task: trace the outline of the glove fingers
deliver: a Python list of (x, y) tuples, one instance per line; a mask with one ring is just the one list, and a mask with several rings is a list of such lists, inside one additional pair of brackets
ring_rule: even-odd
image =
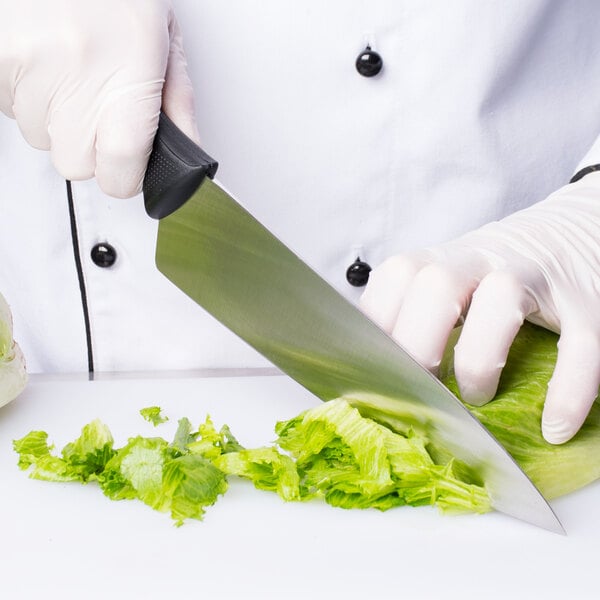
[(37, 67), (19, 80), (15, 88), (12, 111), (22, 134), (25, 139), (32, 147), (42, 150), (50, 150), (51, 142), (48, 128), (49, 122), (47, 98), (49, 93), (40, 87), (40, 81), (44, 82), (48, 78), (42, 78), (37, 74), (41, 67)]
[(129, 89), (126, 94), (121, 94), (115, 98), (102, 109), (97, 129), (96, 146), (96, 176), (98, 183), (104, 192), (114, 197), (127, 198), (133, 196), (141, 191), (144, 174), (158, 124), (158, 119), (161, 103), (162, 81), (156, 80)]
[(450, 333), (466, 310), (472, 293), (476, 285), (476, 279), (460, 270), (448, 265), (437, 263), (424, 267), (414, 278), (405, 295), (391, 336), (418, 360), (424, 366), (436, 374)]
[(57, 171), (66, 179), (75, 181), (93, 178), (95, 171), (95, 127), (89, 115), (78, 115), (77, 107), (82, 104), (78, 102), (72, 107), (69, 102), (53, 112), (48, 130), (51, 138), (51, 145), (50, 149), (52, 162)]
[(455, 348), (454, 366), (457, 382), (463, 401), (475, 405), (481, 405), (491, 400), (496, 393), (501, 372), (506, 362), (510, 347), (526, 316), (535, 311), (537, 307), (534, 300), (515, 276), (505, 271), (493, 271), (484, 277), (473, 295), (460, 338)]
[(553, 375), (549, 384), (542, 417), (542, 434), (549, 443), (558, 444), (566, 442), (577, 432), (585, 420), (593, 403), (597, 396), (600, 383), (600, 335), (586, 326), (569, 326), (564, 325), (560, 336), (557, 361)]
[(195, 116), (193, 87), (187, 69), (187, 63), (183, 47), (183, 42), (178, 23), (173, 15), (170, 25), (170, 43), (169, 54), (162, 96), (162, 106), (164, 111), (183, 133), (198, 144), (201, 142), (197, 127)]
[(397, 255), (388, 259), (370, 273), (369, 282), (359, 301), (360, 308), (387, 333), (392, 334), (405, 293), (415, 276), (425, 264), (424, 257), (418, 256)]

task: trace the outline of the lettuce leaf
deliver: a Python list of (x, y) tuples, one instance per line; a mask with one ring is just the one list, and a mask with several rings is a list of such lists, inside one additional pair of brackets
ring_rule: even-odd
[(218, 432), (216, 429), (210, 417), (208, 415), (204, 424), (200, 425), (194, 439), (187, 442), (186, 450), (194, 454), (199, 454), (210, 459), (215, 459), (225, 453), (236, 452), (240, 451), (244, 449), (233, 435), (226, 424)]
[(276, 492), (285, 501), (299, 500), (307, 497), (300, 494), (300, 478), (294, 461), (288, 456), (281, 453), (274, 447), (264, 447), (255, 449), (235, 451), (223, 454), (215, 458), (214, 462), (215, 466), (228, 475), (234, 475), (251, 480), (256, 488)]
[(162, 472), (168, 448), (168, 442), (161, 438), (147, 438), (139, 436), (129, 439), (127, 445), (118, 450), (106, 465), (102, 473), (97, 476), (101, 488), (108, 497), (115, 500), (136, 498), (160, 511), (159, 502), (161, 496)]
[(178, 452), (183, 453), (181, 454), (188, 452), (188, 445), (196, 440), (198, 436), (198, 432), (192, 432), (193, 427), (188, 418), (184, 417), (178, 421), (178, 427), (172, 443), (171, 442), (171, 447)]
[(80, 437), (64, 447), (61, 454), (64, 461), (78, 476), (82, 481), (86, 481), (91, 477), (103, 471), (105, 466), (115, 453), (113, 449), (113, 438), (109, 428), (97, 419), (83, 427)]
[(84, 483), (101, 472), (114, 453), (112, 446), (113, 438), (107, 427), (98, 419), (84, 426), (79, 437), (64, 447), (60, 456), (52, 454), (53, 447), (48, 445), (48, 436), (46, 432), (40, 431), (33, 431), (22, 438), (13, 442), (13, 447), (19, 455), (19, 467), (23, 469), (34, 467), (30, 474), (30, 478), (52, 481), (79, 481)]
[(31, 431), (21, 439), (13, 441), (13, 448), (19, 456), (18, 465), (22, 470), (26, 470), (31, 466), (35, 464), (43, 457), (50, 455), (52, 448), (48, 443), (48, 434), (44, 431)]
[(159, 510), (169, 510), (178, 527), (183, 523), (185, 519), (190, 518), (201, 520), (204, 514), (204, 508), (215, 503), (219, 495), (224, 494), (228, 488), (225, 474), (215, 466), (207, 459), (200, 455), (186, 454), (166, 462), (163, 471), (161, 504)]
[(161, 415), (162, 412), (160, 406), (152, 406), (150, 407), (142, 408), (139, 412), (142, 417), (147, 421), (153, 424), (155, 427), (167, 421), (168, 421), (168, 417)]

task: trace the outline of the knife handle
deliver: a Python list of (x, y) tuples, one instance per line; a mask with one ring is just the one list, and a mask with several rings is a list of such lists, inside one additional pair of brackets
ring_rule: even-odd
[(156, 219), (160, 219), (169, 215), (183, 205), (193, 194), (201, 184), (205, 176), (213, 178), (218, 168), (218, 163), (207, 154), (181, 131), (165, 114), (161, 111), (157, 131), (143, 182), (143, 191), (145, 208), (148, 215)]

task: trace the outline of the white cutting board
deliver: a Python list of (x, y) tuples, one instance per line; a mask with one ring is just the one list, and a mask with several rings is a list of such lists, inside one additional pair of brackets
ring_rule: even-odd
[[(195, 425), (209, 413), (217, 425), (227, 423), (243, 445), (258, 446), (273, 441), (275, 421), (290, 418), (319, 401), (285, 376), (221, 377), (163, 375), (151, 377), (121, 377), (89, 381), (79, 377), (33, 378), (25, 393), (16, 401), (0, 410), (0, 599), (42, 598), (131, 599), (178, 598), (185, 592), (191, 598), (266, 598), (311, 600), (321, 598), (486, 599), (584, 599), (600, 597), (597, 572), (600, 555), (600, 485), (594, 485), (552, 503), (568, 534), (565, 538), (495, 513), (481, 516), (440, 516), (434, 508), (400, 508), (385, 512), (334, 509), (319, 501), (286, 504), (273, 494), (257, 491), (248, 482), (232, 482), (228, 493), (209, 509), (203, 522), (188, 521), (182, 528), (174, 527), (168, 515), (157, 513), (137, 501), (110, 502), (93, 483), (86, 486), (33, 481), (17, 468), (11, 441), (34, 429), (45, 429), (59, 449), (78, 435), (82, 425), (98, 417), (110, 426), (118, 445), (134, 434), (172, 436), (179, 417), (187, 416)], [(139, 408), (159, 404), (171, 420), (155, 429), (138, 415)]]

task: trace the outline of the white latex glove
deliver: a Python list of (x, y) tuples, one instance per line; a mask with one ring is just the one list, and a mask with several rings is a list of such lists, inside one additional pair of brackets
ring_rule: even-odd
[(188, 75), (180, 32), (169, 0), (0, 0), (0, 110), (16, 120), (25, 139), (34, 147), (50, 151), (53, 164), (61, 175), (70, 180), (83, 180), (96, 176), (100, 187), (108, 194), (119, 197), (129, 197), (139, 192), (156, 130), (160, 107), (192, 139), (198, 139), (193, 110), (192, 88)]
[(435, 373), (439, 365), (451, 330), (464, 317), (464, 326), (455, 351), (455, 371), (461, 395), (466, 402), (477, 405), (485, 404), (495, 395), (500, 375), (513, 340), (525, 319), (561, 334), (556, 366), (548, 388), (542, 419), (542, 432), (546, 440), (556, 444), (565, 442), (578, 431), (598, 393), (600, 382), (600, 173), (591, 173), (576, 183), (565, 186), (540, 203), (442, 245), (413, 254), (393, 257), (374, 270), (361, 300), (362, 309), (389, 333), (421, 363)]

